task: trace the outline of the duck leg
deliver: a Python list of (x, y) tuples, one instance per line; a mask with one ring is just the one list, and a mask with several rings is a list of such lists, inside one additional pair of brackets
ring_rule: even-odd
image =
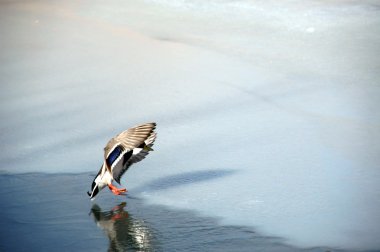
[(127, 192), (126, 188), (124, 188), (120, 189), (116, 187), (112, 184), (110, 184), (112, 183), (108, 184), (109, 189), (116, 195), (124, 195), (125, 192)]

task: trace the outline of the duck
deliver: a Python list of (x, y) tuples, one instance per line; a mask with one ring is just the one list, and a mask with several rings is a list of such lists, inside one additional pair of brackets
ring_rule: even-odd
[(156, 127), (156, 122), (149, 122), (151, 123), (146, 123), (135, 126), (124, 131), (110, 139), (104, 148), (104, 158), (103, 163), (93, 181), (91, 185), (91, 191), (86, 192), (92, 201), (98, 193), (104, 188), (108, 186), (112, 193), (116, 195), (125, 195), (127, 191), (126, 188), (117, 188), (113, 183), (115, 180), (120, 186), (120, 180), (123, 175), (128, 170), (130, 166), (144, 159), (148, 155), (150, 151), (153, 151), (152, 147), (155, 141), (157, 134), (155, 131)]

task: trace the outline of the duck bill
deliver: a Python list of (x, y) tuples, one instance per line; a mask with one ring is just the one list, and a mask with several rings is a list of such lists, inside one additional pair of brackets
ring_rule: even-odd
[(99, 192), (98, 184), (97, 186), (96, 184), (91, 193), (89, 192), (86, 193), (90, 196), (90, 199), (93, 199)]

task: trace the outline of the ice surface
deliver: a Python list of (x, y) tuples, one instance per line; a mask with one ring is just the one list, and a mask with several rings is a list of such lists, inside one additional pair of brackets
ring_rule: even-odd
[[(380, 221), (380, 127), (379, 102), (380, 4), (376, 1), (198, 1), (151, 1), (80, 2), (2, 2), (0, 10), (1, 51), (0, 79), (1, 83), (0, 108), (1, 171), (13, 173), (34, 172), (96, 172), (102, 161), (102, 147), (110, 137), (129, 127), (142, 122), (154, 121), (158, 123), (158, 137), (153, 154), (130, 170), (124, 178), (131, 194), (135, 193), (152, 203), (195, 210), (207, 216), (218, 216), (223, 223), (250, 225), (267, 234), (286, 238), (290, 244), (303, 247), (322, 246), (365, 249), (379, 249)], [(152, 183), (158, 179), (163, 183), (158, 186)]]
[[(221, 225), (213, 216), (200, 216), (192, 210), (175, 209), (159, 205), (147, 205), (143, 199), (129, 195), (125, 197), (114, 197), (112, 193), (104, 194), (94, 202), (90, 202), (86, 193), (79, 193), (90, 177), (88, 173), (76, 174), (54, 174), (24, 174), (0, 175), (0, 197), (2, 205), (0, 209), (0, 247), (1, 251), (121, 251), (235, 251), (250, 252), (254, 249), (262, 251), (279, 252), (325, 252), (333, 249), (326, 247), (314, 247), (306, 250), (286, 244), (281, 237), (269, 237), (253, 231), (251, 227)], [(158, 185), (165, 181), (158, 179), (153, 185)], [(208, 173), (205, 177), (210, 179), (212, 175)], [(346, 250), (333, 250), (339, 252), (349, 252)]]

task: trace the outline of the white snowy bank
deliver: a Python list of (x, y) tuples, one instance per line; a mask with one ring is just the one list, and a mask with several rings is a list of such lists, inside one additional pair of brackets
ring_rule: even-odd
[(145, 198), (148, 202), (195, 210), (205, 215), (220, 217), (221, 223), (248, 225), (268, 235), (283, 237), (291, 244), (304, 247), (327, 246), (357, 249), (380, 249), (380, 154), (380, 114), (379, 109), (380, 85), (380, 5), (378, 1), (220, 1), (169, 1), (87, 1), (78, 3), (42, 1), (28, 2), (2, 2), (0, 10), (1, 53), (0, 78), (1, 171), (12, 173), (37, 172), (96, 172), (102, 161), (102, 148), (108, 139), (122, 130), (139, 123), (153, 120), (158, 123), (158, 137), (154, 153), (130, 170), (123, 179), (130, 192)]

